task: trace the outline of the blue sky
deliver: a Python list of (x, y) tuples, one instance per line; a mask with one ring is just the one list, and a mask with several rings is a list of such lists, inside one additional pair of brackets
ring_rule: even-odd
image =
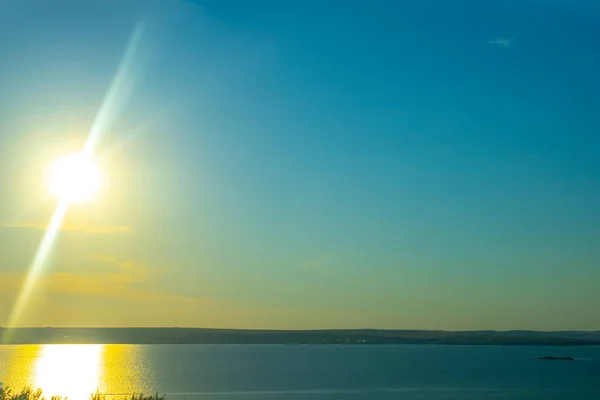
[(342, 1), (63, 1), (56, 3), (26, 0), (0, 4), (0, 189), (0, 247), (6, 306), (0, 309), (0, 324), (9, 316), (12, 303), (55, 205), (47, 197), (42, 174), (55, 156), (79, 149), (85, 140), (137, 27), (141, 37), (129, 54), (131, 59), (97, 151), (108, 175), (101, 195), (94, 203), (71, 208), (23, 324), (104, 326), (159, 325), (270, 328), (358, 327), (452, 329), (599, 329), (598, 309), (600, 200), (599, 116), (600, 60), (598, 49), (600, 6), (591, 1), (446, 2)]

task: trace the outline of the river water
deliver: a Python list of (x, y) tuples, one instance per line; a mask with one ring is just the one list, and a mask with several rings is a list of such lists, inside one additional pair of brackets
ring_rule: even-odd
[[(169, 399), (304, 399), (308, 400), (327, 399), (461, 399), (578, 399), (600, 399), (600, 347), (530, 347), (508, 346), (360, 345), (335, 346), (299, 345), (38, 345), (32, 346), (0, 346), (0, 382), (15, 389), (27, 386), (41, 388), (46, 396), (63, 395), (72, 400), (88, 399), (90, 393), (98, 391), (112, 395), (123, 395), (135, 392), (166, 392)], [(576, 361), (554, 361), (537, 359), (544, 355), (573, 356)]]

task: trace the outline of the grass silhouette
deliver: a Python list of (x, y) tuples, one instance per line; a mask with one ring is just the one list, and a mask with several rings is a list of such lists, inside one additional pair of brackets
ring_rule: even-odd
[[(0, 400), (48, 400), (44, 397), (41, 389), (34, 390), (30, 388), (25, 388), (18, 392), (14, 391), (8, 387), (4, 388), (0, 386)], [(164, 400), (166, 396), (158, 393), (147, 395), (148, 394), (136, 393), (127, 396), (115, 395), (109, 395), (101, 393), (95, 393), (90, 395), (89, 400), (106, 400), (112, 397), (124, 397), (128, 400)], [(52, 396), (49, 400), (67, 400), (67, 397), (57, 396)]]

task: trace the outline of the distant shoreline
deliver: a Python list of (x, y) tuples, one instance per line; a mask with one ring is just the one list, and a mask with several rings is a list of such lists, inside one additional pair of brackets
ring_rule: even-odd
[(600, 331), (570, 331), (554, 332), (532, 331), (461, 331), (398, 330), (357, 329), (337, 330), (263, 330), (188, 328), (16, 328), (10, 329), (0, 328), (0, 344), (74, 344), (78, 343), (99, 344), (275, 344), (298, 345), (302, 344), (331, 345), (417, 344), (424, 345), (484, 345), (557, 346), (591, 346), (600, 345)]

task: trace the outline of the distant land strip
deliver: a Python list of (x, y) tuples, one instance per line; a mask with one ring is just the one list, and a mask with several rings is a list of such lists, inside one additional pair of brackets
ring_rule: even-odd
[(563, 331), (557, 332), (533, 331), (459, 331), (358, 329), (336, 330), (263, 330), (187, 328), (49, 328), (0, 328), (0, 344), (72, 344), (76, 343), (117, 344), (298, 344), (319, 344), (326, 345), (341, 344), (354, 345), (387, 344), (483, 345), (567, 346), (600, 345), (600, 331)]

